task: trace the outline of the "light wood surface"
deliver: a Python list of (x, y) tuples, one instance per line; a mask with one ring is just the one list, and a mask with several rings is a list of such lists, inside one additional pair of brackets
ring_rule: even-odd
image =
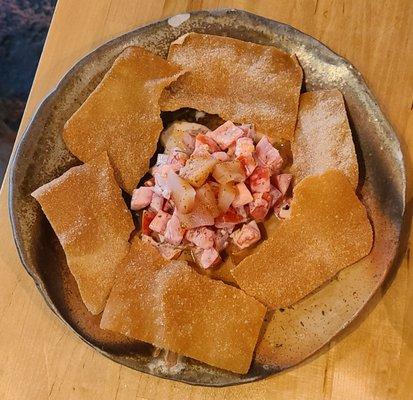
[[(12, 239), (7, 208), (7, 177), (0, 195), (0, 355), (0, 399), (100, 399), (173, 399), (335, 399), (376, 399), (385, 400), (413, 398), (413, 266), (407, 253), (399, 267), (356, 322), (321, 352), (301, 365), (269, 379), (246, 385), (221, 389), (195, 387), (151, 377), (120, 366), (100, 355), (74, 336), (49, 310), (19, 261)], [(105, 41), (140, 25), (184, 11), (222, 7), (238, 7), (289, 24), (319, 39), (332, 49), (348, 59), (361, 71), (381, 106), (401, 138), (409, 169), (413, 152), (413, 2), (409, 0), (306, 0), (253, 1), (119, 0), (59, 0), (20, 128), (20, 135), (42, 99), (75, 61)]]

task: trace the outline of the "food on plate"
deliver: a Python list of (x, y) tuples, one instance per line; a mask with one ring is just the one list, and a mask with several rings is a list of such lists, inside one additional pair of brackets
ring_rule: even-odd
[(126, 258), (109, 298), (101, 320), (101, 327), (124, 334), (132, 338), (142, 340), (183, 355), (191, 357), (217, 367), (244, 374), (248, 371), (266, 310), (264, 306), (240, 290), (197, 273), (184, 262), (174, 262), (167, 264), (159, 255), (155, 254), (153, 248), (136, 238), (133, 242), (130, 253)]
[(292, 144), (292, 150), (294, 162), (293, 171), (297, 183), (307, 176), (321, 174), (330, 169), (336, 169), (342, 171), (348, 178), (355, 189), (358, 184), (358, 167), (357, 158), (342, 94), (335, 88), (334, 90), (318, 91), (303, 93), (300, 97), (300, 103), (295, 138)]
[(70, 151), (84, 163), (97, 156), (104, 151), (107, 151), (115, 172), (116, 179), (121, 187), (130, 194), (143, 175), (147, 172), (150, 159), (155, 151), (162, 128), (162, 124), (158, 102), (162, 90), (183, 73), (183, 70), (160, 57), (140, 47), (129, 47), (119, 55), (100, 83), (64, 126), (63, 138)]
[(52, 226), (65, 252), (69, 268), (76, 280), (83, 302), (92, 314), (98, 314), (102, 312), (113, 284), (119, 263), (127, 253), (129, 249), (129, 238), (132, 231), (135, 227), (130, 213), (125, 204), (119, 187), (115, 179), (113, 170), (106, 153), (102, 154), (85, 164), (71, 168), (61, 176), (37, 189), (31, 194), (40, 204), (45, 214)]
[(291, 206), (291, 214), (257, 250), (254, 254), (246, 258), (231, 271), (240, 288), (272, 309), (290, 306), (336, 275), (340, 270), (356, 262), (368, 254), (372, 248), (373, 233), (365, 208), (356, 195), (352, 186), (345, 175), (337, 170), (329, 170), (323, 174), (305, 178), (294, 188), (293, 199)]
[[(224, 37), (190, 33), (171, 43), (167, 61), (139, 47), (129, 47), (122, 52), (97, 87), (65, 125), (62, 137), (72, 153), (86, 163), (67, 172), (34, 192), (65, 251), (69, 267), (77, 282), (82, 299), (91, 314), (102, 313), (101, 328), (152, 344), (159, 348), (237, 373), (247, 373), (259, 338), (265, 337), (263, 321), (266, 311), (293, 305), (331, 279), (342, 269), (358, 261), (371, 251), (373, 234), (366, 210), (354, 191), (358, 183), (358, 165), (342, 94), (337, 90), (310, 92), (301, 95), (302, 71), (295, 57), (275, 48)], [(130, 195), (130, 211), (126, 208), (119, 185)]]
[(231, 120), (241, 124), (253, 122), (258, 133), (267, 135), (272, 142), (292, 139), (294, 135), (302, 77), (302, 71), (294, 55), (290, 55), (272, 46), (264, 46), (227, 37), (193, 33), (189, 33), (179, 38), (171, 44), (168, 55), (168, 60), (189, 71), (180, 77), (163, 92), (160, 103), (162, 110), (168, 111), (189, 107), (212, 114), (217, 114), (226, 120)]
[[(289, 204), (289, 189), (292, 178), (290, 174), (283, 172), (283, 159), (278, 151), (264, 135), (259, 140), (252, 125), (235, 125), (232, 121), (228, 121), (212, 131), (200, 124), (177, 125), (173, 128), (175, 144), (183, 143), (182, 137), (190, 145), (183, 147), (165, 147), (165, 153), (158, 153), (155, 166), (151, 170), (151, 176), (132, 192), (131, 209), (135, 211), (143, 210), (141, 217), (141, 231), (143, 240), (151, 243), (168, 258), (175, 259), (179, 257), (183, 250), (191, 251), (195, 262), (204, 269), (219, 267), (222, 262), (228, 255), (225, 250), (229, 244), (234, 244), (238, 250), (252, 247), (261, 240), (261, 230), (257, 224), (265, 220), (274, 212), (278, 218), (288, 218), (288, 211), (282, 208), (284, 203)], [(161, 136), (162, 140), (166, 134), (165, 146), (171, 139), (171, 126)]]

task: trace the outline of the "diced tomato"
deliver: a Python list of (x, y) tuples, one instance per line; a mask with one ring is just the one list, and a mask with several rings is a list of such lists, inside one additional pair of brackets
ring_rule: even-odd
[(252, 155), (242, 155), (238, 157), (238, 159), (241, 163), (244, 169), (246, 176), (249, 177), (254, 171), (257, 165), (257, 163)]
[(216, 218), (215, 221), (217, 223), (232, 223), (236, 224), (241, 223), (244, 219), (243, 215), (239, 215), (233, 207), (230, 207), (227, 211)]
[(268, 167), (262, 166), (258, 166), (250, 177), (249, 179), (251, 190), (254, 192), (269, 192), (271, 187), (270, 180), (270, 171)]
[(156, 215), (156, 212), (145, 210), (142, 214), (142, 224), (141, 230), (142, 228), (142, 234), (149, 236), (151, 235), (152, 231), (149, 227), (149, 226)]

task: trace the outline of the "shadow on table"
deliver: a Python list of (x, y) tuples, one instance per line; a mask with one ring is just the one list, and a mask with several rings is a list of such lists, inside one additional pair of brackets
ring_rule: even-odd
[(0, 7), (0, 182), (1, 184), (27, 99), (55, 6), (57, 0), (0, 0)]

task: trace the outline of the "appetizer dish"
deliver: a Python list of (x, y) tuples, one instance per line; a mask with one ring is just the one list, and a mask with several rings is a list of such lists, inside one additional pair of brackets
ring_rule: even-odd
[(255, 352), (274, 310), (292, 306), (334, 278), (336, 274), (369, 254), (373, 243), (373, 230), (365, 207), (358, 197), (359, 168), (343, 97), (338, 89), (302, 92), (303, 73), (297, 57), (275, 48), (221, 36), (189, 33), (172, 42), (166, 59), (137, 46), (126, 47), (95, 89), (65, 124), (62, 134), (65, 145), (82, 163), (31, 193), (40, 204), (59, 240), (83, 301), (90, 313), (99, 317), (101, 329), (154, 345), (155, 353), (175, 354), (174, 368), (184, 356), (240, 375), (248, 372)]
[(20, 140), (11, 163), (8, 196), (11, 227), (20, 259), (49, 307), (71, 331), (105, 357), (143, 373), (196, 385), (225, 386), (256, 381), (298, 364), (324, 346), (356, 318), (384, 282), (405, 242), (401, 238), (405, 206), (406, 176), (398, 138), (360, 74), (351, 64), (315, 39), (287, 25), (240, 10), (221, 9), (191, 12), (139, 27), (100, 46), (76, 63), (43, 101)]

